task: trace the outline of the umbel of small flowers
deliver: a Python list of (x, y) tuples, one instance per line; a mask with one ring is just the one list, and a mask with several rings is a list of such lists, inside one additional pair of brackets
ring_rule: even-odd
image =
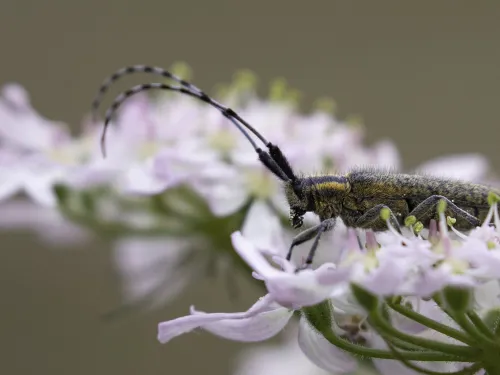
[[(99, 147), (102, 124), (85, 121), (79, 135), (73, 137), (63, 124), (44, 118), (32, 107), (28, 94), (20, 85), (10, 84), (4, 86), (0, 94), (0, 201), (6, 201), (22, 191), (37, 207), (11, 200), (9, 207), (4, 203), (0, 226), (8, 229), (25, 225), (56, 241), (80, 241), (82, 236), (75, 236), (76, 229), (86, 228), (85, 234), (97, 234), (113, 242), (116, 267), (123, 278), (124, 294), (127, 302), (153, 306), (170, 301), (193, 277), (203, 277), (215, 267), (241, 261), (232, 250), (230, 234), (239, 229), (259, 247), (266, 247), (270, 241), (269, 223), (288, 230), (288, 208), (278, 180), (262, 167), (252, 149), (231, 123), (216, 111), (188, 97), (172, 94), (134, 96), (124, 104), (109, 128), (106, 159), (102, 157)], [(264, 99), (257, 96), (254, 76), (245, 70), (236, 75), (232, 83), (224, 87), (216, 97), (234, 109), (281, 147), (295, 168), (306, 173), (328, 170), (342, 172), (358, 165), (400, 169), (400, 157), (392, 142), (383, 141), (369, 147), (364, 143), (362, 126), (335, 118), (333, 101), (322, 101), (311, 113), (300, 113), (296, 102), (297, 92), (288, 88), (283, 78), (271, 83), (269, 96)], [(423, 173), (481, 181), (490, 167), (480, 155), (463, 155), (425, 164), (419, 168)], [(181, 64), (171, 70), (184, 78), (189, 78), (186, 66)]]
[[(404, 236), (390, 226), (388, 211), (381, 214), (391, 230), (382, 234), (366, 233), (365, 248), (360, 248), (358, 235), (352, 230), (347, 231), (348, 238), (337, 262), (321, 264), (318, 268), (295, 272), (296, 266), (275, 255), (271, 260), (280, 267), (274, 267), (256, 247), (238, 232), (232, 235), (233, 246), (238, 254), (254, 271), (254, 277), (265, 282), (267, 294), (261, 298), (247, 311), (238, 313), (205, 313), (191, 308), (191, 315), (158, 324), (158, 340), (163, 343), (199, 327), (226, 339), (247, 342), (266, 340), (280, 332), (295, 314), (299, 317), (298, 345), (310, 360), (325, 370), (337, 373), (354, 372), (359, 357), (372, 360), (375, 367), (383, 374), (421, 373), (426, 374), (500, 374), (500, 287), (498, 282), (500, 278), (500, 222), (497, 205), (500, 198), (491, 192), (489, 199), (491, 208), (483, 225), (464, 235), (453, 227), (454, 219), (445, 216), (446, 204), (443, 200), (438, 207), (439, 221), (432, 221), (428, 233), (424, 238), (421, 224), (408, 220)], [(281, 249), (273, 249), (273, 254), (279, 254)]]

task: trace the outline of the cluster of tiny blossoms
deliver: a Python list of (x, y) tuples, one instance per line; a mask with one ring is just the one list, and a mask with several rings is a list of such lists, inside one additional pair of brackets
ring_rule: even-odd
[(181, 334), (200, 328), (227, 339), (246, 342), (264, 341), (283, 331), (296, 312), (300, 316), (298, 338), (298, 343), (304, 354), (320, 368), (336, 373), (350, 373), (358, 367), (356, 356), (371, 357), (376, 368), (383, 374), (418, 373), (449, 373), (472, 374), (479, 373), (498, 374), (500, 370), (498, 364), (500, 325), (500, 231), (500, 222), (497, 205), (499, 197), (492, 194), (490, 211), (483, 225), (473, 230), (467, 235), (453, 228), (453, 220), (444, 216), (445, 206), (441, 204), (439, 223), (433, 221), (425, 238), (410, 225), (404, 236), (397, 232), (386, 220), (391, 231), (375, 236), (374, 232), (367, 232), (361, 249), (361, 240), (353, 229), (345, 231), (345, 240), (336, 251), (336, 262), (324, 262), (316, 268), (296, 272), (296, 265), (285, 260), (286, 248), (278, 240), (268, 254), (276, 254), (268, 257), (238, 231), (232, 235), (232, 243), (237, 253), (253, 270), (253, 276), (264, 283), (268, 293), (257, 301), (249, 310), (239, 313), (205, 313), (191, 308), (190, 315), (159, 324), (158, 339), (164, 343)]

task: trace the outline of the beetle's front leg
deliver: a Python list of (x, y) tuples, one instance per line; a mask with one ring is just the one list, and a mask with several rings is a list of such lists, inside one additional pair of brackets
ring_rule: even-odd
[(437, 210), (438, 204), (442, 199), (447, 203), (445, 215), (461, 220), (457, 223), (457, 227), (468, 229), (472, 229), (482, 224), (479, 219), (464, 210), (460, 208), (447, 198), (439, 195), (433, 195), (416, 206), (409, 214), (411, 216), (415, 216), (416, 219), (427, 226), (431, 219), (439, 219)]
[(314, 241), (306, 259), (305, 266), (309, 266), (312, 262), (314, 257), (315, 252), (318, 246), (321, 235), (325, 232), (330, 230), (334, 228), (336, 220), (335, 218), (330, 218), (323, 221), (317, 225), (306, 230), (300, 233), (295, 237), (293, 239), (288, 253), (286, 259), (289, 260), (291, 259), (292, 253), (294, 247), (301, 244), (314, 238)]
[(401, 233), (401, 229), (398, 221), (392, 210), (387, 206), (383, 204), (379, 204), (366, 211), (364, 214), (357, 219), (354, 226), (357, 228), (367, 229), (371, 229), (377, 231), (387, 230), (387, 224), (385, 220), (381, 217), (381, 210), (387, 208), (391, 214), (389, 219), (391, 224), (397, 231)]

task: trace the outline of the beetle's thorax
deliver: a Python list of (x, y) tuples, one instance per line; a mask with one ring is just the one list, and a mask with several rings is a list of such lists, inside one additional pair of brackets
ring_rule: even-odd
[(313, 212), (323, 218), (335, 217), (339, 215), (344, 197), (350, 192), (350, 184), (347, 178), (341, 175), (324, 175), (322, 176), (314, 176), (301, 178), (295, 181), (285, 183), (285, 192), (287, 200), (291, 210), (291, 216), (292, 222), (294, 216), (297, 224), (300, 220), (297, 218), (307, 212)]

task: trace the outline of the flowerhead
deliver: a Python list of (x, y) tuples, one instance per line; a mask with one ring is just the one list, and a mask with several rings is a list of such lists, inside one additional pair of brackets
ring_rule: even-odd
[[(227, 339), (241, 341), (261, 341), (278, 334), (293, 318), (293, 311), (300, 314), (299, 347), (310, 360), (324, 370), (339, 372), (351, 372), (357, 366), (353, 355), (371, 356), (376, 367), (384, 373), (390, 373), (408, 365), (413, 370), (424, 367), (413, 366), (411, 361), (425, 361), (425, 368), (453, 371), (469, 366), (471, 371), (490, 366), (497, 361), (486, 353), (499, 347), (494, 339), (498, 320), (491, 321), (491, 315), (498, 312), (500, 243), (497, 229), (489, 223), (499, 224), (497, 204), (493, 203), (486, 223), (467, 234), (461, 233), (449, 226), (452, 222), (441, 213), (437, 227), (432, 225), (427, 238), (409, 231), (402, 235), (393, 228), (379, 242), (375, 233), (367, 232), (365, 246), (361, 249), (354, 230), (347, 231), (339, 260), (334, 263), (330, 262), (297, 273), (295, 265), (275, 255), (269, 259), (247, 239), (238, 232), (233, 234), (232, 241), (236, 252), (254, 271), (254, 277), (262, 281), (268, 293), (244, 313), (202, 313), (192, 308), (191, 315), (159, 324), (158, 338), (163, 343), (181, 334), (200, 328)], [(280, 249), (266, 253), (280, 254)]]

